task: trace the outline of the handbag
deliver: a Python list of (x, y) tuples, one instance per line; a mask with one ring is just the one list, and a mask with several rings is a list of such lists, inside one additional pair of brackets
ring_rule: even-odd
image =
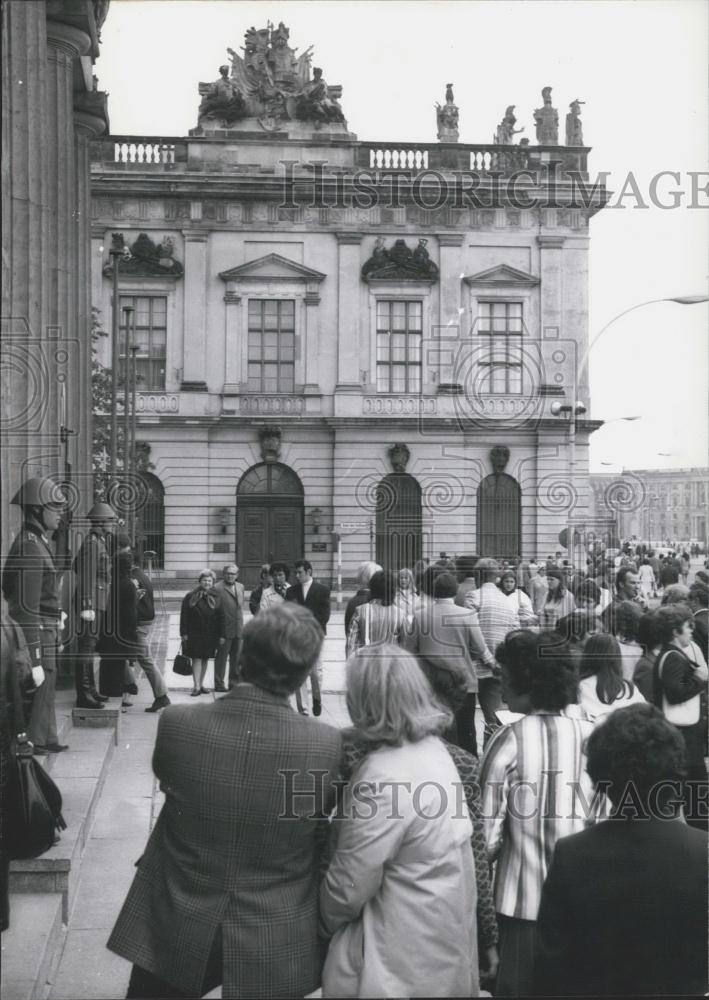
[[(663, 692), (662, 697), (662, 711), (666, 720), (675, 726), (682, 727), (692, 726), (699, 722), (700, 716), (700, 706), (701, 696), (697, 694), (686, 701), (675, 704), (669, 703)], [(658, 676), (661, 680), (664, 661), (668, 653), (664, 653), (658, 665)]]
[[(6, 825), (5, 835), (7, 855), (13, 860), (35, 858), (43, 854), (52, 847), (58, 838), (57, 831), (67, 829), (62, 814), (62, 796), (56, 784), (33, 755), (34, 747), (23, 731), (18, 736), (13, 747), (8, 786), (8, 798), (9, 806), (3, 818)], [(24, 729), (24, 715), (17, 676), (15, 674), (13, 686), (13, 699), (16, 728)]]
[(183, 647), (181, 644), (180, 651), (175, 657), (173, 665), (173, 672), (181, 676), (192, 676), (192, 663), (191, 658), (185, 655), (183, 651)]

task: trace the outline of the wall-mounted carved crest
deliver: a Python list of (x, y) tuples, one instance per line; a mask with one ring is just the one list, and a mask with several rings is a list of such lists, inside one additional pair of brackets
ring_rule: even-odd
[(259, 427), (259, 439), (260, 443), (262, 460), (266, 462), (271, 462), (278, 461), (281, 451), (281, 440), (282, 432), (280, 426), (271, 425)]
[(366, 282), (381, 281), (424, 281), (429, 283), (436, 282), (439, 276), (438, 267), (430, 258), (426, 248), (427, 240), (420, 237), (417, 248), (412, 251), (403, 239), (396, 239), (391, 249), (386, 249), (383, 237), (378, 237), (372, 255), (362, 268), (362, 277)]
[[(184, 270), (183, 265), (174, 258), (174, 245), (171, 237), (165, 237), (160, 244), (155, 243), (146, 233), (140, 233), (126, 254), (120, 259), (120, 274), (135, 277), (159, 277), (178, 278), (183, 276)], [(115, 233), (113, 237), (113, 249), (120, 249), (125, 246), (123, 234)], [(113, 263), (110, 259), (103, 269), (104, 276), (113, 276)]]
[(490, 451), (489, 456), (494, 475), (499, 475), (503, 474), (510, 458), (510, 450), (507, 446), (501, 445), (496, 445)]
[(387, 454), (392, 467), (393, 472), (398, 473), (404, 473), (410, 458), (410, 451), (407, 445), (402, 442), (398, 442), (391, 445), (387, 450)]

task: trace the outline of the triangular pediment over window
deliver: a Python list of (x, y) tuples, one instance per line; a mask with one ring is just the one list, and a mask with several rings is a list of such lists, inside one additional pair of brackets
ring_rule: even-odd
[(320, 282), (326, 278), (325, 274), (275, 253), (272, 253), (220, 273), (219, 277), (226, 282), (260, 279), (265, 280), (287, 280), (309, 282)]
[(539, 285), (540, 279), (533, 275), (507, 265), (499, 265), (486, 270), (463, 278), (466, 284), (484, 287), (521, 286)]

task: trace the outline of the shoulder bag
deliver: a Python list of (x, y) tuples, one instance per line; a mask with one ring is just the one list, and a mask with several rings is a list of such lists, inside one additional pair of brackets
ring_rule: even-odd
[[(49, 850), (58, 839), (57, 831), (67, 829), (62, 814), (62, 796), (56, 784), (33, 755), (34, 747), (23, 730), (17, 736), (12, 749), (12, 758), (8, 784), (8, 807), (3, 818), (6, 828), (5, 834), (7, 855), (13, 860), (35, 858)], [(12, 683), (15, 728), (24, 729), (24, 719), (18, 681), (15, 674)]]
[[(695, 725), (700, 720), (700, 694), (695, 695), (686, 701), (675, 704), (670, 704), (662, 692), (662, 711), (667, 721), (678, 727), (685, 727)], [(658, 676), (661, 681), (664, 662), (669, 653), (664, 653), (658, 664)]]
[(191, 658), (185, 655), (183, 651), (183, 646), (181, 643), (180, 651), (176, 656), (173, 665), (173, 672), (182, 676), (192, 676), (192, 663)]

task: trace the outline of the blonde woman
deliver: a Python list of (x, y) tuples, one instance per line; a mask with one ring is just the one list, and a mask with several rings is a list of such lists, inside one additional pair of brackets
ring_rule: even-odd
[(407, 568), (403, 568), (398, 571), (397, 576), (397, 588), (394, 603), (404, 614), (407, 626), (410, 625), (416, 612), (420, 607), (421, 603), (417, 592), (413, 571)]
[(374, 747), (355, 771), (345, 794), (335, 851), (321, 888), (320, 902), (321, 922), (332, 937), (323, 973), (323, 997), (475, 996), (478, 992), (478, 971), (475, 870), (470, 843), (472, 828), (456, 767), (439, 735), (451, 724), (452, 715), (435, 700), (432, 690), (415, 659), (397, 646), (381, 644), (361, 649), (347, 664), (347, 709), (360, 736)]

